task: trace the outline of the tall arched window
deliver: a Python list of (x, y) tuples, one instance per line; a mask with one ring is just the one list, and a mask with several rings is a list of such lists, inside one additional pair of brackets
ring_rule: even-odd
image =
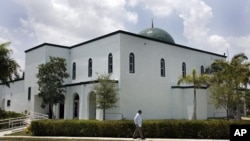
[(28, 99), (30, 102), (31, 98), (31, 87), (28, 87)]
[(75, 94), (74, 99), (73, 103), (74, 101), (73, 106), (73, 118), (78, 118), (79, 116), (79, 107), (80, 103), (79, 96), (80, 95), (76, 94)]
[(76, 78), (76, 63), (74, 62), (72, 66), (72, 79), (75, 80)]
[(203, 73), (204, 75), (204, 66), (202, 65), (200, 69), (201, 76)]
[(182, 76), (185, 77), (186, 77), (186, 65), (184, 61), (182, 64)]
[(160, 69), (161, 77), (165, 77), (165, 60), (162, 58), (160, 61)]
[(92, 77), (92, 60), (93, 59), (89, 58), (88, 63), (88, 77)]
[(108, 58), (108, 73), (112, 73), (113, 71), (113, 57), (111, 53), (109, 53)]
[(129, 58), (129, 72), (131, 73), (135, 73), (135, 57), (133, 53), (130, 53)]

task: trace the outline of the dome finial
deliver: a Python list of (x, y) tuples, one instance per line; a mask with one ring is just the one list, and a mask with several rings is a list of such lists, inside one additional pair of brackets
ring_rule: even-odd
[(152, 19), (152, 23), (151, 24), (152, 28), (154, 28), (153, 17)]

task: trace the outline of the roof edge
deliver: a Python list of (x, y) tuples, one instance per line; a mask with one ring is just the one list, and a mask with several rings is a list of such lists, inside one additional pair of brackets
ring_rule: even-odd
[[(187, 89), (194, 88), (194, 86), (171, 86), (172, 89)], [(203, 86), (201, 87), (197, 88), (199, 89), (207, 89), (209, 87)]]
[(84, 42), (79, 43), (72, 46), (71, 47), (71, 48), (75, 48), (75, 47), (90, 43), (91, 42), (93, 42), (97, 40), (111, 36), (119, 33), (130, 33), (122, 30), (118, 30), (104, 35), (102, 36), (97, 37)]
[[(25, 79), (23, 78), (20, 78), (6, 82), (9, 83), (14, 83), (18, 81), (23, 81)], [(6, 83), (4, 83), (0, 82), (0, 85), (6, 85)]]
[(48, 43), (44, 43), (27, 50), (24, 52), (26, 53), (30, 51), (34, 50), (41, 47), (45, 45), (49, 45), (51, 46), (63, 48), (67, 49), (71, 49), (79, 46), (93, 42), (97, 40), (99, 40), (103, 38), (104, 38), (117, 34), (121, 33), (124, 34), (133, 36), (146, 39), (149, 40), (160, 42), (166, 44), (172, 45), (186, 49), (187, 49), (200, 52), (213, 55), (225, 58), (227, 58), (227, 56), (225, 55), (215, 53), (207, 51), (194, 48), (183, 45), (181, 45), (176, 43), (172, 44), (174, 43), (169, 43), (159, 40), (144, 36), (134, 33), (133, 33), (126, 31), (122, 30), (118, 30), (113, 32), (112, 32), (108, 34), (106, 34), (102, 36), (97, 37), (87, 41), (73, 45), (74, 46), (65, 46), (59, 45)]
[(57, 47), (61, 48), (70, 49), (70, 47), (66, 46), (60, 45), (49, 43), (43, 43), (34, 47), (24, 51), (26, 53), (41, 47), (45, 46), (45, 45)]

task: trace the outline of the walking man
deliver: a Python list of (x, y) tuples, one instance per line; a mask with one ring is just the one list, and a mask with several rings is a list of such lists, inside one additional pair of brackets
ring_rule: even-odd
[(138, 113), (135, 115), (134, 120), (134, 121), (136, 128), (134, 132), (133, 137), (135, 140), (138, 136), (138, 133), (141, 139), (145, 139), (142, 133), (142, 120), (141, 116), (142, 112), (141, 110), (138, 110)]

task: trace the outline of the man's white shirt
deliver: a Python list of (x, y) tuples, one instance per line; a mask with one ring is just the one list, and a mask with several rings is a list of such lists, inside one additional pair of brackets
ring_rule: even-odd
[(142, 119), (139, 113), (137, 113), (134, 118), (134, 123), (138, 125), (140, 127), (142, 127)]

